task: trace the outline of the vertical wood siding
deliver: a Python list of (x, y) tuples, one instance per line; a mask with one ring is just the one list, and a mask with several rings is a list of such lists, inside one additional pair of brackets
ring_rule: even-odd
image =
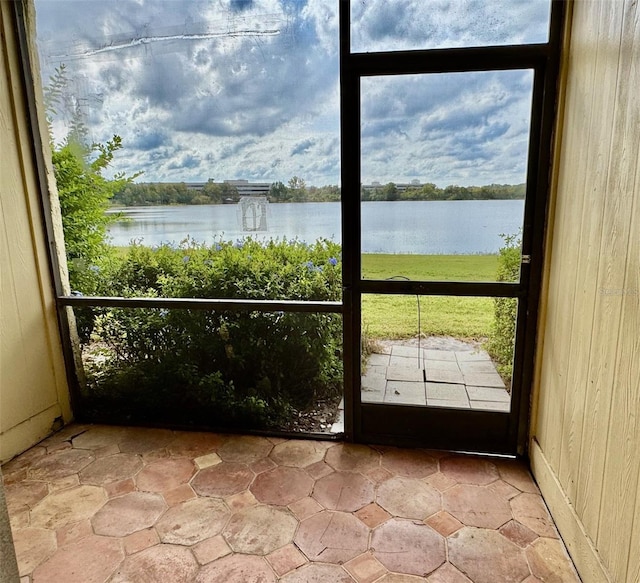
[(557, 159), (557, 188), (548, 267), (548, 295), (543, 313), (537, 384), (537, 418), (533, 427), (532, 463), (542, 487), (558, 488), (560, 493), (547, 492), (550, 506), (568, 504), (574, 525), (565, 525), (569, 548), (574, 547), (579, 570), (585, 552), (596, 556), (584, 559), (582, 573), (584, 580), (640, 581), (640, 103), (640, 11), (636, 0), (578, 0), (574, 3), (568, 56), (561, 152)]
[(36, 171), (33, 159), (26, 104), (21, 82), (21, 65), (13, 25), (13, 3), (2, 1), (0, 5), (0, 326), (0, 462), (29, 447), (47, 434), (56, 418), (70, 419), (68, 392), (55, 312), (54, 294), (49, 275), (46, 243), (40, 206)]

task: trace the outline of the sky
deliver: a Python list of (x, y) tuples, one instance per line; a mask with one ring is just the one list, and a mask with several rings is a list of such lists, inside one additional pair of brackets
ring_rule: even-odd
[[(91, 141), (104, 142), (117, 133), (124, 144), (112, 163), (112, 172), (142, 173), (136, 181), (192, 182), (231, 179), (287, 183), (292, 176), (302, 177), (308, 185), (340, 184), (338, 0), (35, 0), (41, 73), (44, 86), (57, 67), (64, 63), (69, 80), (67, 92), (78, 105)], [(440, 186), (525, 182), (532, 80), (531, 71), (362, 78), (362, 182), (432, 182)], [(547, 41), (549, 0), (353, 0), (352, 5), (352, 52), (514, 44)], [(54, 140), (60, 142), (66, 134), (69, 117), (59, 107), (52, 126)]]

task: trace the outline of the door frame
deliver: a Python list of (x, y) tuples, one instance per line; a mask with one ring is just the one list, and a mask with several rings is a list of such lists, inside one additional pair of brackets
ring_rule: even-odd
[[(345, 433), (347, 439), (358, 442), (426, 446), (434, 448), (521, 456), (526, 452), (535, 350), (538, 308), (542, 279), (543, 247), (550, 183), (550, 164), (552, 152), (552, 133), (556, 112), (560, 50), (565, 12), (564, 1), (552, 0), (548, 43), (538, 44), (360, 53), (351, 53), (350, 0), (340, 0), (341, 159), (345, 392)], [(487, 71), (533, 69), (534, 75), (523, 229), (521, 277), (518, 283), (487, 282), (401, 281), (364, 280), (361, 276), (361, 151), (360, 78), (370, 76)], [(511, 408), (509, 413), (368, 403), (361, 402), (361, 330), (362, 294), (392, 294), (477, 296), (518, 298)]]

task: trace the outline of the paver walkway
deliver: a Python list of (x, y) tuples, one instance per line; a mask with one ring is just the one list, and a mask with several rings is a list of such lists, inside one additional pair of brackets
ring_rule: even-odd
[(442, 347), (442, 339), (426, 339), (420, 347), (414, 342), (385, 342), (369, 356), (362, 380), (362, 401), (372, 403), (386, 403), (502, 411), (509, 412), (510, 396), (489, 355), (483, 350), (472, 345), (451, 339)]
[(440, 452), (249, 436), (119, 427), (72, 425), (2, 467), (8, 505), (22, 583), (276, 583), (483, 583), (559, 581), (573, 583), (580, 582), (534, 481), (523, 464), (512, 460), (465, 456)]

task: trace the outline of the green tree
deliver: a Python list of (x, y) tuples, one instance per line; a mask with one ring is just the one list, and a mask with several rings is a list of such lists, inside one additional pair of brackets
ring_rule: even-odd
[(293, 176), (288, 182), (288, 193), (289, 193), (291, 202), (305, 202), (307, 193), (305, 180), (297, 176)]
[(285, 202), (289, 200), (289, 192), (287, 187), (282, 182), (278, 181), (271, 184), (268, 197), (270, 202)]
[(393, 201), (398, 200), (399, 196), (398, 190), (395, 184), (391, 182), (386, 184), (382, 189), (383, 200), (389, 201)]
[(115, 136), (105, 144), (95, 144), (88, 147), (73, 141), (68, 141), (62, 145), (53, 149), (52, 158), (60, 203), (66, 251), (69, 267), (69, 277), (72, 290), (76, 290), (86, 293), (94, 293), (93, 275), (109, 252), (110, 248), (107, 242), (107, 227), (118, 216), (107, 214), (111, 199), (116, 191), (121, 188), (125, 179), (121, 176), (113, 180), (106, 179), (102, 174), (112, 160), (114, 154), (121, 146), (121, 139)]

